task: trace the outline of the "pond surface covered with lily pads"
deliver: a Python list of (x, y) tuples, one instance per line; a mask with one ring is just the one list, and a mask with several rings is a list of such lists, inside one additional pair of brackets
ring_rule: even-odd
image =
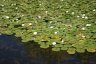
[(28, 42), (27, 44), (21, 43), (20, 39), (17, 38), (13, 36), (0, 35), (0, 64), (96, 64), (96, 53), (88, 53), (88, 52), (80, 54), (81, 53), (75, 53), (77, 54), (70, 55), (65, 51), (53, 52), (50, 48), (46, 49), (43, 49), (39, 47), (39, 45), (33, 42)]
[(0, 0), (0, 33), (3, 34), (11, 35), (13, 34), (17, 37), (21, 37), (22, 42), (34, 41), (38, 43), (39, 44), (41, 48), (50, 48), (50, 46), (53, 51), (62, 51), (66, 50), (69, 54), (75, 54), (76, 52), (83, 53), (87, 50), (89, 52), (96, 52), (96, 0), (82, 0), (84, 1), (78, 0), (42, 0)]

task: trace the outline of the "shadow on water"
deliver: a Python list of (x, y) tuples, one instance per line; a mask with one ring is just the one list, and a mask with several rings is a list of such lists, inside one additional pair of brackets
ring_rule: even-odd
[(34, 43), (35, 42), (31, 42), (25, 43), (26, 44), (21, 43), (20, 39), (13, 36), (11, 36), (1, 35), (0, 38), (0, 64), (96, 64), (96, 53), (88, 53), (88, 52), (80, 54), (81, 53), (75, 53), (77, 54), (70, 55), (66, 52), (65, 51), (55, 52), (51, 51), (51, 48), (47, 49), (41, 49), (38, 44)]

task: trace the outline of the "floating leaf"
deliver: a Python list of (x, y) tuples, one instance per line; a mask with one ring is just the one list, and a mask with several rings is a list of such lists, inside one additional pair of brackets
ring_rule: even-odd
[(73, 48), (68, 48), (67, 52), (70, 54), (75, 54), (76, 51), (75, 50), (77, 49)]
[(85, 49), (81, 48), (76, 48), (76, 51), (80, 53), (84, 53), (85, 51)]
[(53, 51), (60, 51), (60, 48), (52, 48)]
[(39, 46), (42, 48), (48, 48), (49, 46), (50, 45), (42, 44)]
[(55, 47), (63, 47), (63, 45), (61, 44), (56, 44)]
[(67, 50), (69, 48), (67, 47), (63, 47), (65, 46), (61, 47), (61, 50)]
[(92, 49), (88, 48), (87, 51), (90, 52), (96, 52), (96, 49)]

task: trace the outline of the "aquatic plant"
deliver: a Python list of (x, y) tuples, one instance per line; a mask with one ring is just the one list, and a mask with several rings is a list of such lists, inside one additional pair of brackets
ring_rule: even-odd
[(11, 35), (13, 34), (17, 37), (21, 37), (23, 42), (27, 43), (29, 41), (34, 41), (39, 44), (41, 48), (46, 48), (51, 47), (53, 51), (56, 51), (65, 50), (70, 54), (74, 54), (75, 52), (79, 52), (81, 53), (86, 51), (87, 50), (89, 52), (96, 52), (96, 0), (76, 0), (72, 1), (74, 0), (1, 0), (0, 3), (0, 33), (3, 34)]

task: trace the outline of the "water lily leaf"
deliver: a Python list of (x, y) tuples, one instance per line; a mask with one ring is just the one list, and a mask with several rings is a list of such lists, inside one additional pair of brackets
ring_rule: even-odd
[(42, 48), (48, 48), (49, 46), (50, 45), (42, 44), (39, 46)]
[(75, 48), (68, 48), (67, 52), (70, 54), (75, 54), (76, 50)]
[(96, 49), (94, 49), (88, 48), (87, 51), (90, 52), (96, 52)]
[(56, 44), (55, 47), (63, 47), (63, 45), (61, 44)]
[(52, 48), (53, 51), (60, 51), (60, 48)]
[(64, 46), (60, 48), (62, 49), (60, 50), (67, 50), (69, 48), (65, 46)]
[(84, 53), (85, 51), (85, 49), (81, 48), (76, 48), (76, 51), (80, 53)]

